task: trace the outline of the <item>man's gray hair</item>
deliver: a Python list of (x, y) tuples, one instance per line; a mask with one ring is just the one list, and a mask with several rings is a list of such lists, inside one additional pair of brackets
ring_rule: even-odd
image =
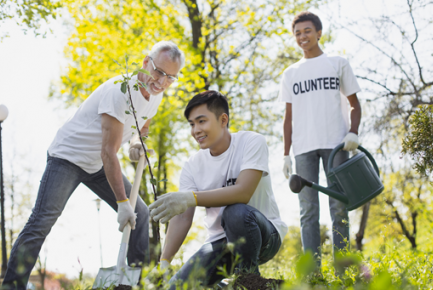
[(154, 58), (162, 52), (168, 52), (170, 57), (172, 61), (180, 61), (181, 66), (179, 67), (182, 68), (185, 64), (185, 56), (183, 52), (178, 48), (176, 44), (170, 41), (160, 41), (153, 46), (149, 54), (149, 56), (153, 57)]

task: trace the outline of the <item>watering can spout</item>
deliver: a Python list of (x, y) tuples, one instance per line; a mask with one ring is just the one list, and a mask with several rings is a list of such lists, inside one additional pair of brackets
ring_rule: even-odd
[(336, 199), (346, 204), (350, 203), (349, 202), (348, 199), (344, 194), (332, 189), (335, 186), (331, 186), (327, 188), (314, 183), (307, 180), (295, 174), (291, 174), (289, 181), (289, 184), (291, 191), (295, 193), (299, 193), (305, 185), (306, 186), (313, 188), (326, 194), (331, 197)]

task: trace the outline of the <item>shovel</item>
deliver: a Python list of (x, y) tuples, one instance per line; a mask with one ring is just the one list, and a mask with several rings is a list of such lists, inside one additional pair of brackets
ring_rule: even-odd
[[(130, 267), (126, 265), (126, 258), (131, 229), (130, 223), (128, 223), (124, 228), (119, 252), (117, 261), (117, 265), (107, 268), (100, 268), (92, 288), (95, 289), (100, 289), (107, 288), (111, 286), (125, 285), (134, 286), (138, 284), (139, 279), (141, 272), (141, 267)], [(134, 181), (129, 199), (132, 207), (135, 211), (136, 202), (141, 179), (144, 168), (145, 160), (144, 154), (140, 156), (137, 167)]]

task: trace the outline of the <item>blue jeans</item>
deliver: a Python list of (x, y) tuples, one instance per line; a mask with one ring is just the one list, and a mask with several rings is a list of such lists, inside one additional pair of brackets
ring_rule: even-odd
[[(56, 221), (61, 214), (69, 198), (80, 183), (85, 185), (117, 211), (117, 205), (115, 196), (108, 182), (103, 168), (94, 174), (89, 174), (69, 161), (49, 156), (48, 155), (46, 168), (40, 184), (37, 200), (28, 221), (15, 242), (11, 252), (5, 277), (3, 282), (2, 289), (25, 289), (31, 272), (37, 259), (43, 243)], [(148, 247), (149, 241), (148, 231), (149, 225), (149, 211), (143, 200), (138, 197), (135, 211), (137, 215), (136, 229), (131, 232), (129, 247), (127, 255), (129, 264), (149, 263)], [(123, 176), (126, 193), (129, 197), (131, 189), (131, 183)]]
[[(318, 191), (309, 187), (304, 187), (299, 194), (301, 232), (301, 236), (304, 252), (310, 250), (312, 253), (317, 255), (319, 266), (321, 257), (320, 244), (320, 231), (319, 216), (320, 214)], [(332, 226), (333, 250), (345, 248), (349, 242), (349, 224), (348, 213), (345, 204), (333, 198), (329, 197), (329, 205), (332, 222)], [(320, 158), (322, 158), (323, 166), (327, 174), (328, 159), (332, 149), (319, 149), (295, 156), (297, 174), (306, 179), (318, 184), (319, 176), (319, 166)], [(333, 166), (337, 166), (345, 162), (349, 157), (349, 152), (345, 151), (339, 151), (335, 156)]]
[(170, 280), (171, 289), (175, 289), (175, 284), (182, 283), (182, 281), (188, 281), (188, 289), (201, 288), (197, 285), (191, 285), (191, 283), (198, 283), (205, 286), (214, 284), (227, 277), (220, 272), (220, 268), (225, 268), (229, 276), (233, 271), (240, 272), (254, 272), (259, 274), (258, 265), (265, 263), (275, 256), (281, 245), (281, 240), (278, 232), (270, 221), (259, 211), (253, 207), (243, 204), (234, 204), (226, 207), (223, 213), (221, 221), (221, 225), (224, 229), (226, 237), (210, 243), (205, 243), (182, 267)]

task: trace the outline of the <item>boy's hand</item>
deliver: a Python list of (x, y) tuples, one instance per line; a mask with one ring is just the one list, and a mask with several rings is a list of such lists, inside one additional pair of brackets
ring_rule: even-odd
[(359, 143), (357, 134), (350, 132), (345, 136), (344, 140), (343, 138), (344, 145), (343, 150), (348, 151), (353, 151), (357, 149), (359, 145)]
[(292, 164), (290, 155), (286, 155), (284, 158), (284, 161), (283, 172), (286, 178), (287, 180), (292, 173)]
[(163, 282), (166, 283), (169, 281), (169, 269), (170, 264), (167, 260), (163, 259), (154, 267), (144, 280), (146, 284), (151, 284), (151, 281), (153, 281), (156, 279), (160, 279), (159, 277), (163, 276), (162, 277)]
[(159, 197), (158, 200), (153, 203), (149, 206), (150, 214), (151, 218), (156, 222), (166, 223), (173, 217), (186, 211), (189, 207), (193, 207), (197, 205), (196, 200), (195, 194), (191, 191), (185, 192), (174, 192), (165, 194)]

